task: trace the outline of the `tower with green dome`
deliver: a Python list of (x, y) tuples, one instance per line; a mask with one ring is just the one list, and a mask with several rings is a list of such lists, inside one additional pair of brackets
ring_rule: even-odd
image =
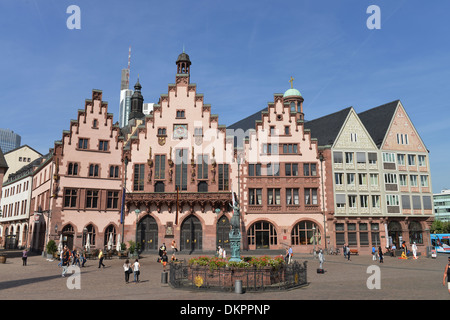
[(293, 83), (294, 79), (291, 75), (291, 77), (289, 81), (291, 84), (291, 88), (285, 91), (284, 95), (283, 96), (284, 103), (289, 103), (291, 112), (295, 112), (300, 116), (296, 119), (304, 120), (303, 106), (303, 102), (304, 100), (301, 94), (297, 89), (293, 88)]

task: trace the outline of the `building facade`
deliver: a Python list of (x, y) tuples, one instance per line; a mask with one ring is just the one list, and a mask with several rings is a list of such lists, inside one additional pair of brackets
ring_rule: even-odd
[(372, 246), (386, 247), (395, 244), (416, 242), (423, 253), (429, 243), (429, 228), (433, 219), (431, 184), (428, 152), (400, 102), (396, 101), (358, 114), (352, 107), (311, 121), (304, 121), (304, 97), (292, 86), (283, 94), (277, 93), (265, 109), (228, 127), (219, 124), (219, 116), (211, 112), (211, 108), (190, 78), (191, 60), (184, 51), (176, 61), (175, 83), (168, 84), (168, 90), (145, 112), (141, 85), (138, 80), (130, 97), (127, 125), (115, 125), (99, 90), (93, 90), (92, 99), (88, 99), (60, 141), (56, 141), (51, 156), (34, 171), (30, 205), (30, 243), (35, 250), (43, 250), (48, 239), (60, 240), (71, 248), (82, 248), (87, 244), (96, 249), (136, 240), (142, 251), (154, 251), (164, 242), (167, 246), (174, 240), (182, 251), (213, 251), (219, 246), (228, 248), (233, 194), (239, 201), (243, 249), (284, 249), (291, 245), (295, 252), (309, 253), (320, 248), (335, 248), (346, 244), (364, 254), (370, 254)]
[(4, 153), (5, 160), (7, 161), (9, 167), (8, 174), (5, 175), (3, 181), (5, 182), (9, 179), (9, 174), (14, 174), (22, 168), (28, 165), (35, 160), (43, 156), (42, 154), (34, 149), (27, 145), (24, 145)]
[(435, 219), (438, 220), (447, 222), (450, 221), (450, 190), (446, 189), (447, 190), (442, 190), (441, 193), (435, 194), (433, 195), (434, 209)]
[(0, 129), (0, 149), (4, 152), (2, 153), (6, 153), (10, 151), (19, 147), (21, 143), (21, 136), (9, 129)]

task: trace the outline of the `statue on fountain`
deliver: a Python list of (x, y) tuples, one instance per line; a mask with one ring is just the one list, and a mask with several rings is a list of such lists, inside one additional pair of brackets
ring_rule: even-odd
[(230, 245), (231, 249), (231, 257), (229, 261), (241, 262), (240, 253), (241, 240), (240, 223), (240, 214), (239, 205), (237, 201), (233, 191), (232, 196), (232, 204), (230, 204), (230, 207), (233, 208), (233, 215), (230, 222), (231, 226), (231, 230), (229, 234)]

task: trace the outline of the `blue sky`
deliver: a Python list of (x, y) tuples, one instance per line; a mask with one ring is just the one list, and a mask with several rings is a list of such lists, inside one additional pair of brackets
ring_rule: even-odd
[[(0, 127), (12, 129), (22, 136), (22, 142), (43, 153), (47, 152), (69, 127), (70, 119), (76, 119), (78, 109), (84, 108), (84, 100), (91, 97), (91, 89), (100, 89), (117, 121), (121, 70), (127, 66), (129, 45), (132, 49), (130, 86), (134, 84), (139, 73), (145, 102), (157, 102), (160, 94), (167, 93), (169, 83), (174, 83), (176, 70), (175, 61), (184, 46), (191, 59), (191, 82), (196, 83), (198, 92), (204, 94), (206, 103), (211, 103), (213, 113), (219, 114), (219, 123), (229, 125), (267, 106), (274, 93), (282, 93), (289, 88), (289, 77), (295, 77), (294, 86), (303, 94), (305, 119), (313, 119), (352, 106), (359, 112), (397, 99), (401, 100), (430, 153), (433, 189), (435, 193), (450, 187), (449, 148), (450, 117), (448, 100), (450, 72), (450, 25), (448, 21), (450, 1), (438, 0), (431, 2), (411, 0), (367, 1), (362, 0), (226, 1), (207, 0), (203, 1), (158, 1), (2, 0), (0, 4), (0, 91), (2, 95)], [(370, 30), (366, 27), (367, 7), (374, 4), (381, 8), (381, 30)], [(81, 30), (71, 30), (66, 27), (67, 7), (73, 4), (79, 6), (81, 13)]]

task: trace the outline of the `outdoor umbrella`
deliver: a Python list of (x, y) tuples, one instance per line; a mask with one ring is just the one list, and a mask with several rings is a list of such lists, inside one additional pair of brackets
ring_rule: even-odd
[(91, 251), (90, 250), (90, 234), (88, 234), (87, 237), (86, 243), (85, 247), (87, 252)]

